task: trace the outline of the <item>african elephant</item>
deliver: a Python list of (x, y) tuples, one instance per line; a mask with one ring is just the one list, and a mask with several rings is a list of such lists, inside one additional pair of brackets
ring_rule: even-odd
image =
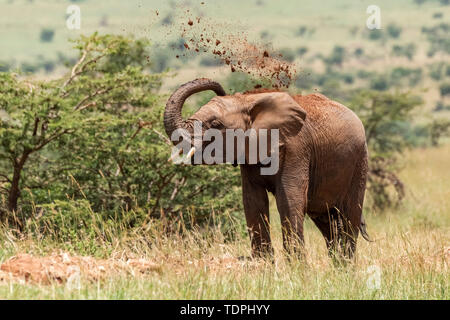
[[(288, 93), (277, 90), (258, 89), (250, 92), (227, 95), (219, 83), (204, 78), (185, 83), (173, 93), (167, 102), (164, 117), (165, 130), (170, 138), (176, 129), (183, 129), (193, 135), (193, 121), (201, 121), (204, 128), (214, 128), (223, 132), (227, 129), (279, 129), (279, 170), (273, 175), (261, 175), (260, 168), (265, 165), (258, 162), (253, 164), (245, 163), (240, 164), (244, 210), (252, 246), (252, 255), (258, 257), (273, 254), (269, 229), (269, 204), (267, 192), (273, 193), (282, 223), (283, 245), (288, 253), (301, 253), (304, 241), (303, 226), (305, 215), (309, 216), (324, 236), (330, 255), (345, 258), (351, 258), (355, 251), (359, 230), (365, 239), (369, 240), (362, 212), (368, 168), (368, 155), (364, 128), (358, 117), (348, 108), (318, 93), (292, 96)], [(180, 114), (186, 99), (193, 94), (208, 90), (214, 91), (217, 95), (185, 121)]]

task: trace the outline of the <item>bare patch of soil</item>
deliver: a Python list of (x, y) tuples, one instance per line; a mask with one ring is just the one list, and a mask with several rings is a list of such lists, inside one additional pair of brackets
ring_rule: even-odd
[(19, 254), (12, 257), (0, 265), (0, 281), (10, 280), (22, 282), (29, 282), (42, 284), (59, 283), (73, 283), (78, 281), (82, 278), (91, 281), (96, 281), (112, 275), (116, 275), (121, 273), (142, 274), (161, 271), (161, 266), (147, 260), (141, 259), (130, 259), (126, 260), (110, 259), (97, 259), (92, 257), (72, 256), (67, 253), (59, 253), (43, 257), (39, 257), (26, 254)]

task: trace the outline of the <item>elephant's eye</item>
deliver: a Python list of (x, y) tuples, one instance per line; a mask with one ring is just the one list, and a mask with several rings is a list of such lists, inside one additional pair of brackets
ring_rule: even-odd
[(211, 122), (211, 128), (221, 128), (222, 126), (222, 124), (220, 120), (214, 120), (212, 121)]

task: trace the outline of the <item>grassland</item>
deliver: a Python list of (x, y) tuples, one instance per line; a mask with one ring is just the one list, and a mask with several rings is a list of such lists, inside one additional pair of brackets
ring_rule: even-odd
[[(245, 299), (449, 299), (450, 219), (450, 172), (447, 167), (450, 160), (450, 145), (438, 148), (422, 150), (412, 150), (405, 154), (405, 169), (400, 174), (408, 187), (405, 202), (397, 208), (382, 213), (366, 212), (369, 230), (376, 242), (370, 243), (360, 240), (355, 264), (342, 268), (335, 268), (327, 256), (324, 241), (310, 221), (306, 221), (306, 261), (288, 261), (281, 251), (281, 238), (276, 209), (272, 210), (273, 224), (272, 231), (276, 253), (274, 263), (258, 260), (238, 260), (239, 256), (249, 256), (249, 242), (247, 237), (242, 236), (231, 242), (225, 241), (219, 226), (208, 230), (189, 231), (182, 235), (164, 235), (155, 225), (131, 234), (118, 235), (113, 243), (100, 242), (91, 245), (97, 246), (97, 256), (124, 259), (132, 257), (154, 262), (160, 266), (160, 271), (144, 274), (110, 273), (95, 282), (82, 278), (81, 286), (75, 289), (55, 281), (46, 285), (4, 280), (0, 285), (0, 298), (15, 299)], [(0, 263), (19, 253), (29, 253), (37, 256), (67, 250), (67, 244), (51, 242), (24, 234), (21, 239), (3, 229), (1, 236), (3, 245), (0, 251)], [(379, 289), (373, 288), (370, 284), (374, 276), (374, 268), (379, 268), (381, 275)], [(71, 249), (70, 254), (77, 254), (76, 250)]]

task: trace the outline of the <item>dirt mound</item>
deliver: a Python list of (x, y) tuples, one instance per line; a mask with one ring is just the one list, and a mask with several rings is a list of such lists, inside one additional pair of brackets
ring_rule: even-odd
[(297, 78), (297, 65), (284, 61), (281, 54), (277, 54), (269, 45), (250, 41), (246, 32), (236, 30), (236, 22), (222, 22), (206, 17), (201, 13), (195, 14), (193, 9), (178, 7), (176, 17), (168, 30), (168, 34), (175, 34), (184, 40), (184, 49), (190, 52), (210, 54), (221, 60), (225, 64), (229, 66), (232, 72), (238, 71), (246, 73), (256, 78), (269, 80), (273, 88), (288, 87)]
[(0, 265), (0, 281), (11, 280), (48, 284), (56, 282), (76, 285), (82, 277), (93, 282), (113, 274), (124, 273), (129, 273), (133, 274), (140, 273), (159, 272), (162, 267), (149, 261), (141, 259), (128, 259), (127, 261), (114, 259), (98, 259), (91, 257), (71, 256), (67, 253), (60, 253), (42, 257), (37, 257), (27, 254), (20, 254), (12, 257)]

